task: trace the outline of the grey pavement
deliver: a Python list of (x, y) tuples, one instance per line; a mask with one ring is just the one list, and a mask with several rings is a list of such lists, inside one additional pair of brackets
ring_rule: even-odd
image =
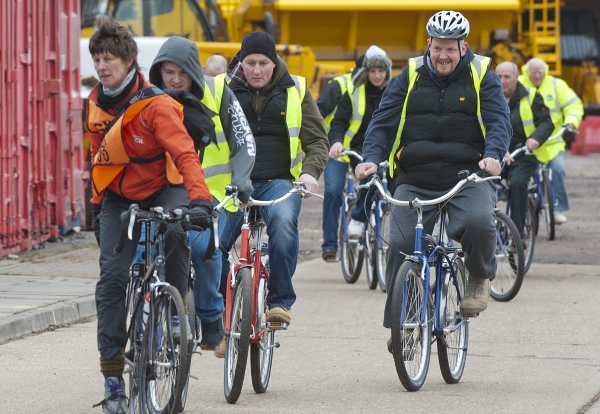
[[(45, 244), (46, 249), (15, 255), (0, 261), (0, 343), (31, 333), (41, 332), (51, 328), (76, 322), (96, 315), (94, 295), (96, 282), (99, 276), (98, 249), (92, 242), (93, 234), (83, 232), (76, 237), (67, 238), (67, 243), (55, 242)], [(71, 239), (75, 240), (78, 244), (71, 243)]]

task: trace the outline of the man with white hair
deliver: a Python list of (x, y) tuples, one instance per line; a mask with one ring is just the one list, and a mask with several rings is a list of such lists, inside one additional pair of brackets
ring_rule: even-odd
[(510, 112), (510, 119), (513, 132), (509, 145), (509, 153), (507, 153), (507, 165), (506, 169), (508, 173), (510, 193), (510, 217), (520, 231), (520, 235), (524, 236), (525, 218), (527, 210), (529, 180), (538, 166), (538, 161), (532, 155), (519, 154), (514, 159), (509, 156), (510, 152), (525, 145), (530, 151), (536, 150), (539, 146), (544, 144), (554, 128), (550, 116), (549, 110), (544, 104), (542, 96), (532, 87), (526, 88), (518, 81), (518, 66), (512, 62), (502, 62), (496, 68), (496, 73), (501, 81), (503, 90)]
[[(532, 58), (522, 68), (522, 75), (517, 79), (526, 87), (535, 87), (543, 98), (546, 105), (549, 109), (554, 128), (553, 134), (557, 133), (563, 124), (568, 124), (574, 129), (578, 128), (584, 114), (583, 104), (581, 100), (565, 81), (548, 74), (549, 67), (542, 59)], [(534, 152), (539, 162), (548, 163), (552, 173), (552, 183), (554, 199), (554, 216), (556, 224), (563, 224), (567, 219), (562, 212), (569, 209), (568, 198), (565, 185), (564, 152), (566, 145), (563, 140), (553, 140), (546, 143)]]
[(207, 60), (204, 66), (204, 74), (208, 76), (216, 76), (222, 74), (226, 72), (228, 63), (226, 59), (221, 55), (216, 54), (210, 56)]

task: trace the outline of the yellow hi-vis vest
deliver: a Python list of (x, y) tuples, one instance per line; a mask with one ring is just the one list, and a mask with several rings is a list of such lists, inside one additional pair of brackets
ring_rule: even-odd
[[(302, 149), (301, 142), (299, 136), (302, 123), (302, 102), (306, 93), (307, 85), (306, 78), (290, 74), (294, 82), (294, 86), (287, 87), (286, 124), (290, 141), (290, 173), (297, 182), (302, 170), (302, 161), (305, 155)], [(228, 84), (231, 80), (230, 76), (224, 76)]]
[[(123, 143), (122, 128), (130, 122), (152, 101), (163, 95), (163, 91), (153, 86), (150, 96), (143, 96), (139, 99), (134, 96), (131, 100), (138, 99), (129, 105), (123, 114), (117, 119), (108, 132), (98, 129), (95, 124), (88, 124), (89, 131), (96, 134), (104, 134), (102, 142), (94, 158), (92, 168), (92, 182), (96, 193), (100, 194), (129, 163), (139, 163), (143, 160), (131, 159)], [(166, 152), (144, 162), (155, 161), (166, 158), (166, 173), (168, 182), (172, 184), (183, 184), (183, 178), (179, 173), (169, 154)], [(107, 125), (115, 118), (99, 108), (94, 102), (90, 100), (88, 108), (90, 112), (89, 119), (95, 120), (96, 125)], [(183, 106), (176, 101), (172, 100), (179, 109), (183, 118)]]
[[(390, 166), (395, 166), (394, 157), (399, 157), (398, 149), (400, 145), (402, 131), (406, 120), (406, 114), (408, 99), (409, 95), (417, 80), (419, 75), (416, 71), (419, 67), (423, 66), (423, 56), (409, 59), (408, 72), (409, 83), (401, 115), (400, 122), (395, 141), (389, 156), (389, 162)], [(471, 74), (477, 96), (477, 116), (484, 139), (486, 136), (486, 130), (481, 115), (480, 84), (488, 69), (491, 59), (480, 55), (475, 55), (474, 59), (470, 62)], [(390, 177), (393, 177), (395, 168), (390, 168)]]
[[(216, 139), (216, 143), (212, 142), (205, 147), (202, 162), (206, 181), (212, 196), (220, 202), (225, 196), (225, 187), (232, 183), (232, 169), (230, 161), (230, 150), (221, 120), (220, 114), (221, 106), (225, 83), (225, 78), (223, 74), (216, 77), (205, 77), (204, 92), (204, 96), (201, 103), (216, 114), (212, 119), (215, 127)], [(226, 207), (227, 211), (233, 212), (237, 211), (237, 207), (232, 204)]]
[[(350, 121), (349, 127), (345, 134), (343, 142), (344, 148), (350, 148), (351, 142), (355, 135), (361, 127), (366, 108), (366, 85), (364, 84), (357, 88), (353, 88), (353, 92), (349, 95), (352, 106), (352, 115)], [(339, 158), (348, 163), (350, 162), (350, 159), (347, 155)]]
[(286, 124), (288, 129), (288, 133), (290, 140), (290, 173), (297, 182), (302, 170), (302, 161), (305, 155), (302, 149), (301, 142), (299, 136), (302, 123), (302, 102), (306, 93), (307, 86), (306, 79), (299, 76), (291, 75), (295, 86), (287, 88)]
[[(577, 128), (582, 120), (584, 112), (582, 101), (568, 85), (564, 80), (548, 75), (548, 67), (546, 64), (546, 76), (540, 85), (537, 89), (549, 110), (554, 127), (553, 135), (557, 133), (564, 123), (572, 124)], [(551, 141), (547, 141), (538, 148), (533, 151), (539, 161), (543, 163), (548, 163), (566, 149), (566, 143), (560, 138)], [(522, 65), (522, 74), (517, 78), (523, 85), (534, 88), (527, 73), (526, 65)], [(565, 118), (563, 111), (567, 114)]]
[(534, 121), (534, 115), (531, 106), (533, 102), (536, 92), (535, 88), (530, 88), (526, 87), (527, 92), (528, 90), (528, 95), (520, 99), (519, 108), (520, 117), (522, 121), (526, 138), (529, 138), (536, 128)]
[[(354, 87), (353, 81), (352, 83), (351, 79), (353, 74), (349, 73), (334, 78), (329, 82), (338, 82), (340, 87), (341, 93), (342, 97), (348, 90), (351, 94)], [(324, 118), (324, 122), (326, 133), (328, 134), (331, 127), (331, 123), (333, 119), (337, 109), (337, 104), (333, 111)]]

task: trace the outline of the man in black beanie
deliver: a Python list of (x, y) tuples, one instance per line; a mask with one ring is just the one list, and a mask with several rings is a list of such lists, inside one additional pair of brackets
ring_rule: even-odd
[[(273, 200), (287, 193), (292, 187), (292, 181), (302, 181), (308, 190), (316, 192), (319, 186), (317, 180), (323, 171), (327, 162), (329, 147), (322, 118), (317, 106), (308, 89), (306, 79), (289, 74), (286, 62), (276, 55), (275, 39), (265, 32), (251, 32), (244, 37), (240, 51), (231, 63), (228, 74), (231, 79), (229, 86), (240, 102), (256, 141), (256, 153), (255, 164), (250, 177), (254, 188), (251, 198), (259, 200)], [(298, 220), (302, 197), (292, 196), (280, 204), (259, 208), (267, 224), (267, 232), (269, 239), (269, 258), (271, 274), (268, 286), (267, 304), (269, 308), (266, 321), (291, 323), (290, 309), (296, 298), (292, 284), (292, 277), (296, 268), (299, 245)], [(230, 248), (240, 232), (241, 218), (231, 225), (234, 237), (230, 240), (221, 240), (224, 249)]]

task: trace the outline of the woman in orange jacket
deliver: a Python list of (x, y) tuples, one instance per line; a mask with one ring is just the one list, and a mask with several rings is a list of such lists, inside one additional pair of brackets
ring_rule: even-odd
[[(90, 39), (89, 47), (100, 82), (89, 95), (87, 126), (91, 134), (91, 145), (93, 190), (92, 207), (94, 219), (94, 229), (100, 248), (100, 279), (96, 287), (96, 299), (98, 319), (97, 337), (100, 354), (100, 368), (105, 378), (105, 398), (102, 402), (104, 413), (127, 413), (127, 400), (122, 376), (125, 356), (124, 349), (127, 341), (125, 300), (129, 269), (140, 234), (139, 225), (134, 228), (133, 241), (127, 243), (121, 255), (114, 253), (121, 227), (120, 213), (136, 202), (143, 210), (160, 205), (167, 211), (174, 208), (191, 208), (207, 217), (205, 226), (212, 211), (212, 199), (193, 142), (182, 123), (183, 115), (182, 107), (144, 79), (137, 62), (137, 44), (128, 30), (114, 21), (111, 16), (103, 16), (96, 21), (97, 30)], [(187, 235), (180, 225), (174, 225), (166, 235), (167, 250), (170, 254), (166, 261), (167, 282), (176, 287), (184, 298), (188, 288), (189, 247)]]

